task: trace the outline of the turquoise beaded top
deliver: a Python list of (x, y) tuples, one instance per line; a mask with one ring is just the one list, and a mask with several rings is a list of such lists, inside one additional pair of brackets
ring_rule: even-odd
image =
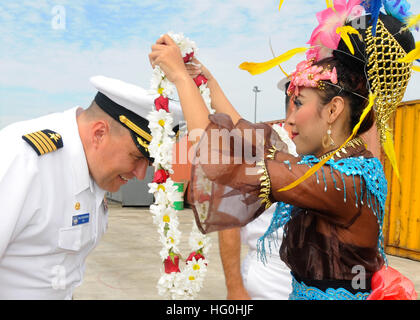
[[(387, 193), (387, 183), (381, 162), (376, 158), (367, 158), (360, 156), (361, 157), (345, 158), (336, 161), (332, 159), (328, 160), (324, 166), (320, 168), (321, 174), (316, 171), (315, 176), (319, 185), (323, 179), (324, 187), (324, 191), (327, 192), (326, 174), (330, 174), (333, 180), (336, 190), (342, 190), (337, 186), (337, 182), (334, 176), (334, 170), (340, 173), (343, 183), (344, 202), (347, 202), (346, 193), (346, 184), (344, 179), (344, 175), (353, 177), (353, 187), (355, 194), (355, 206), (364, 205), (363, 199), (365, 194), (368, 207), (371, 208), (377, 218), (379, 226), (378, 248), (387, 265), (387, 260), (384, 252), (383, 223)], [(291, 214), (294, 207), (292, 205), (282, 202), (278, 202), (270, 224), (264, 235), (259, 239), (257, 244), (259, 259), (265, 263), (266, 259), (265, 240), (269, 239), (269, 248), (271, 253), (271, 245), (272, 241), (277, 241), (278, 237), (278, 229), (284, 227), (291, 218)], [(310, 168), (321, 161), (312, 155), (308, 155), (303, 157), (298, 165), (306, 165)], [(358, 187), (355, 179), (356, 175), (360, 177), (360, 184)], [(289, 161), (284, 161), (284, 163), (291, 171), (291, 166)], [(365, 187), (363, 189), (363, 180)]]

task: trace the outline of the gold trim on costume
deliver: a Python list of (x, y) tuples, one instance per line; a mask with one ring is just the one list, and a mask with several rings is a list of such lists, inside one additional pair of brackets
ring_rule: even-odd
[(152, 140), (152, 136), (132, 122), (126, 117), (124, 115), (120, 115), (119, 118), (120, 122), (124, 123), (124, 124), (138, 135), (150, 142)]
[[(345, 146), (338, 150), (336, 154), (332, 157), (332, 160), (336, 160), (334, 158), (334, 156), (338, 156), (336, 157), (341, 158), (341, 156), (340, 152), (346, 154), (347, 152), (345, 148), (352, 147), (354, 148), (361, 145), (365, 145), (364, 141), (359, 137), (356, 137), (348, 142)], [(318, 158), (321, 161), (326, 158), (330, 155), (336, 151), (334, 150), (325, 154)]]
[(264, 160), (257, 162), (257, 166), (261, 167), (261, 168), (258, 172), (258, 173), (263, 175), (260, 177), (261, 185), (260, 193), (258, 197), (262, 198), (261, 203), (262, 204), (266, 203), (265, 204), (265, 210), (267, 210), (272, 204), (271, 199), (270, 201), (269, 197), (271, 193), (271, 183), (266, 166)]
[(272, 146), (269, 150), (270, 153), (267, 155), (267, 159), (268, 158), (272, 160), (274, 160), (275, 156), (275, 153), (278, 151), (276, 147), (274, 146)]

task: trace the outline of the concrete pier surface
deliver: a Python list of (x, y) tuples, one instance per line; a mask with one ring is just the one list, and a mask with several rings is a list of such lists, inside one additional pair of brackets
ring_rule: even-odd
[[(162, 247), (158, 239), (157, 227), (153, 223), (152, 217), (148, 207), (122, 207), (119, 203), (109, 202), (109, 214), (108, 229), (98, 245), (87, 259), (85, 275), (82, 285), (75, 290), (73, 298), (77, 300), (161, 300), (156, 287), (160, 275), (162, 264), (159, 254)], [(225, 300), (227, 294), (225, 286), (225, 281), (219, 253), (217, 233), (210, 234), (212, 244), (208, 256), (209, 264), (204, 286), (201, 290), (197, 298), (201, 300)], [(420, 262), (388, 255), (389, 265), (395, 268), (414, 282), (419, 297), (420, 299)], [(192, 209), (185, 209), (179, 212), (180, 230), (183, 234), (180, 247), (184, 255), (189, 255), (188, 238), (193, 222)], [(246, 248), (243, 246), (242, 256), (246, 254)]]

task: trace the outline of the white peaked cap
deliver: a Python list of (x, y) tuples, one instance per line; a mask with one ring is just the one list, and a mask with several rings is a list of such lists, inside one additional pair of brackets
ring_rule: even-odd
[[(130, 131), (134, 142), (138, 149), (147, 157), (153, 161), (149, 154), (148, 147), (152, 139), (147, 118), (148, 114), (155, 109), (154, 100), (160, 96), (157, 94), (153, 94), (139, 86), (115, 79), (99, 75), (90, 78), (90, 81), (98, 91), (95, 100), (96, 104), (105, 112)], [(173, 118), (172, 124), (174, 131), (185, 130), (185, 124), (181, 106), (173, 101), (169, 101), (169, 110)]]
[[(136, 114), (144, 118), (146, 118), (150, 111), (154, 110), (154, 100), (160, 95), (156, 94), (153, 94), (141, 87), (121, 80), (107, 77), (100, 75), (90, 77), (90, 81), (97, 90), (119, 105), (122, 106)], [(169, 101), (169, 110), (171, 113), (174, 120), (173, 125), (176, 126), (184, 119), (181, 106), (177, 103), (173, 101)]]

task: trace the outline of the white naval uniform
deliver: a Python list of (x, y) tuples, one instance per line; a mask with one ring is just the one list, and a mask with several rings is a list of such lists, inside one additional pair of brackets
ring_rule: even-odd
[[(273, 204), (270, 208), (265, 211), (256, 219), (242, 228), (241, 229), (241, 242), (248, 245), (248, 253), (241, 265), (241, 272), (245, 288), (252, 299), (259, 300), (289, 300), (289, 295), (292, 291), (292, 279), (290, 270), (280, 258), (279, 251), (283, 234), (283, 228), (278, 229), (278, 236), (277, 247), (272, 242), (272, 248), (271, 255), (268, 247), (266, 256), (267, 260), (265, 264), (258, 260), (257, 249), (257, 241), (268, 229), (277, 205)], [(293, 142), (289, 137), (288, 132), (280, 125), (274, 124), (273, 128), (279, 135), (283, 142), (287, 144), (289, 153), (297, 157), (296, 148)]]
[(288, 300), (290, 294), (292, 290), (292, 280), (290, 270), (280, 258), (279, 253), (279, 248), (283, 233), (283, 229), (278, 230), (279, 239), (277, 248), (273, 242), (271, 256), (267, 247), (267, 261), (264, 263), (257, 259), (257, 241), (265, 232), (269, 226), (276, 206), (275, 204), (265, 211), (255, 220), (241, 228), (241, 241), (248, 246), (248, 252), (241, 265), (241, 272), (244, 285), (252, 300)]
[[(85, 259), (98, 242), (107, 228), (107, 208), (104, 199), (105, 191), (99, 188), (90, 176), (76, 121), (76, 114), (80, 108), (74, 108), (61, 113), (56, 113), (36, 119), (13, 124), (0, 131), (0, 144), (2, 151), (0, 161), (0, 299), (71, 299), (74, 288), (81, 284), (85, 267)], [(39, 156), (31, 146), (22, 139), (22, 135), (45, 129), (53, 130), (62, 136), (63, 147), (55, 151)], [(73, 225), (82, 214), (86, 218), (79, 220), (80, 224)], [(85, 215), (89, 214), (88, 222)]]

